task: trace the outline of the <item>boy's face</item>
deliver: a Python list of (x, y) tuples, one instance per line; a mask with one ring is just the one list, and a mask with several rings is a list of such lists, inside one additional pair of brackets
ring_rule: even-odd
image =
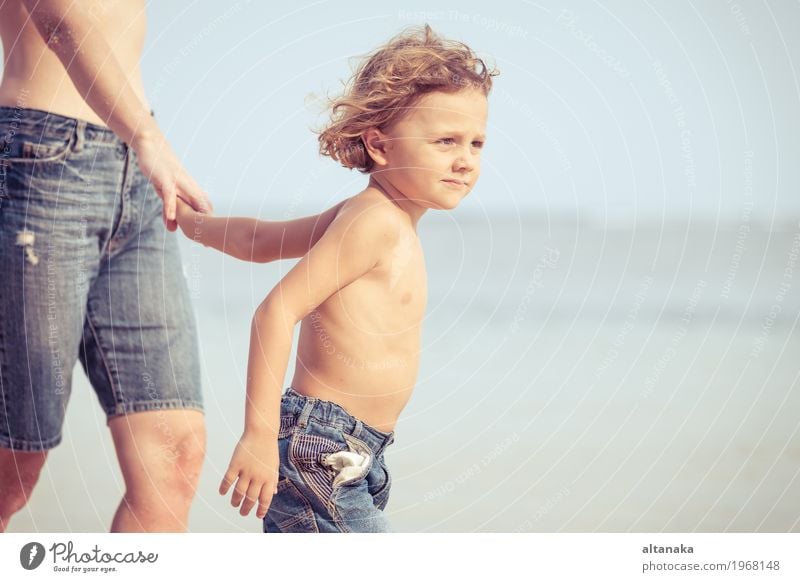
[(374, 171), (412, 202), (425, 208), (454, 209), (474, 186), (480, 174), (480, 155), (484, 144), (488, 110), (488, 100), (480, 90), (467, 89), (454, 93), (435, 92), (424, 95), (409, 113), (384, 132), (384, 164), (378, 164)]

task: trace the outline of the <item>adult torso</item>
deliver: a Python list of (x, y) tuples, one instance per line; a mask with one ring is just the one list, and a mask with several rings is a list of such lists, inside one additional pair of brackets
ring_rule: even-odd
[[(103, 125), (103, 122), (87, 104), (72, 82), (60, 60), (53, 51), (49, 49), (37, 30), (26, 9), (19, 0), (9, 0), (0, 3), (0, 36), (3, 44), (4, 58), (3, 78), (0, 84), (0, 105), (43, 110)], [(142, 52), (146, 28), (145, 2), (141, 0), (105, 0), (87, 3), (87, 11), (95, 29), (102, 33), (133, 90), (148, 108), (141, 77), (139, 60)]]

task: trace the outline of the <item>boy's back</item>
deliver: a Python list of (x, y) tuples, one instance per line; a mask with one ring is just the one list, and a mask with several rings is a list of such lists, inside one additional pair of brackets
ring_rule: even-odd
[[(427, 288), (423, 251), (416, 233), (407, 215), (377, 190), (370, 187), (347, 201), (323, 238), (352, 235), (359, 221), (368, 221), (390, 239), (373, 268), (333, 294), (302, 319), (292, 388), (303, 395), (336, 402), (356, 417), (384, 432), (391, 432), (413, 389), (418, 369), (421, 324), (426, 306)], [(326, 277), (335, 278), (345, 262), (354, 258), (343, 252), (336, 252), (336, 261), (325, 265), (309, 263), (308, 267)], [(327, 254), (318, 258), (322, 262), (329, 258)]]

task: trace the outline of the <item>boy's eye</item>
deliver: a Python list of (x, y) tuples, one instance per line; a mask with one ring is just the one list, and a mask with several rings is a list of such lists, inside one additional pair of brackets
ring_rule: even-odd
[[(456, 142), (455, 138), (449, 137), (447, 138), (440, 138), (436, 143), (449, 144), (455, 144)], [(485, 142), (478, 140), (476, 140), (471, 143), (472, 147), (483, 148)]]

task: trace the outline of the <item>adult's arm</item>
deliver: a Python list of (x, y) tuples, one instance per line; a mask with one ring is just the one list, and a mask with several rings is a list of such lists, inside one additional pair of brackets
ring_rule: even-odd
[(209, 211), (210, 205), (207, 196), (183, 167), (155, 121), (129, 84), (125, 74), (110, 48), (103, 31), (96, 26), (96, 20), (89, 14), (87, 3), (73, 0), (22, 0), (37, 30), (51, 51), (58, 57), (76, 88), (86, 102), (114, 133), (124, 141), (135, 151), (140, 168), (153, 184), (164, 205), (164, 220), (169, 230), (175, 231), (176, 195), (200, 211)]

